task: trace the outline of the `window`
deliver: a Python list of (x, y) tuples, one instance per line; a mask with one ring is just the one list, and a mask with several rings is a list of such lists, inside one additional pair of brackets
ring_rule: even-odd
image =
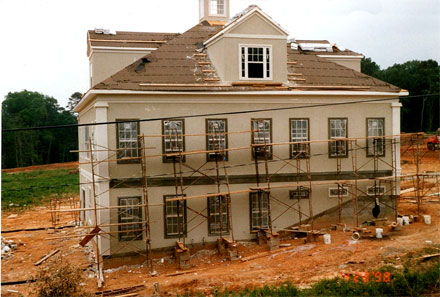
[(229, 234), (228, 210), (227, 197), (223, 196), (216, 196), (212, 197), (208, 197), (208, 221), (209, 235)]
[(336, 198), (340, 196), (343, 197), (347, 197), (349, 196), (348, 189), (346, 187), (340, 186), (339, 187), (331, 188), (329, 188), (329, 197), (332, 198)]
[(186, 236), (186, 200), (182, 201), (167, 201), (170, 199), (182, 197), (183, 196), (169, 195), (165, 195), (164, 198), (164, 211), (165, 233), (165, 238), (174, 238), (179, 237), (179, 228), (181, 236)]
[[(369, 138), (367, 141), (367, 154), (369, 157), (374, 156), (385, 156), (385, 143), (384, 138)], [(384, 118), (368, 118), (367, 121), (367, 137), (376, 136), (384, 136)]]
[[(166, 154), (178, 153), (184, 151), (184, 139), (183, 135), (184, 131), (184, 120), (164, 120), (163, 123), (163, 149), (164, 147), (163, 153)], [(165, 156), (164, 158), (164, 162), (168, 162), (174, 158)]]
[[(271, 144), (271, 136), (272, 132), (271, 127), (272, 119), (252, 119), (252, 144), (263, 144), (263, 146), (254, 147), (253, 152), (253, 158), (262, 159), (268, 158), (272, 158), (272, 148), (270, 145), (264, 146), (264, 144)], [(266, 157), (265, 155), (266, 152)]]
[[(86, 208), (86, 192), (84, 188), (81, 188), (80, 204), (82, 209)], [(80, 217), (81, 221), (85, 221), (85, 212), (84, 210), (80, 212)]]
[(385, 187), (383, 186), (368, 186), (367, 189), (367, 195), (371, 196), (384, 195), (385, 193)]
[[(227, 124), (226, 119), (207, 119), (207, 150), (209, 151), (213, 150), (220, 151), (227, 148), (227, 134), (226, 136), (227, 128)], [(208, 161), (212, 161), (216, 159), (219, 160), (227, 160), (227, 153), (217, 152), (213, 152), (207, 154)]]
[(310, 193), (310, 189), (306, 187), (301, 186), (299, 187), (298, 187), (294, 190), (290, 191), (290, 199), (305, 199), (309, 198)]
[(257, 46), (253, 47), (249, 46), (240, 46), (241, 57), (240, 70), (240, 75), (241, 79), (263, 79), (270, 80), (272, 77), (272, 55), (270, 46)]
[[(309, 141), (309, 119), (290, 119), (291, 127), (291, 142), (300, 142)], [(310, 144), (304, 144), (298, 143), (300, 144), (291, 144), (291, 158), (308, 158), (310, 153)]]
[(215, 16), (213, 15), (218, 15), (222, 16), (225, 15), (225, 0), (210, 0), (210, 15)]
[[(129, 197), (127, 198), (119, 198), (119, 206), (134, 206), (132, 207), (124, 208), (120, 208), (118, 211), (119, 225), (119, 231), (123, 233), (119, 233), (119, 241), (142, 240), (142, 223), (141, 225), (142, 217), (141, 206), (139, 206), (141, 203), (141, 197)], [(137, 224), (135, 223), (140, 222)]]
[(90, 139), (89, 130), (89, 126), (85, 126), (83, 127), (84, 131), (84, 132), (83, 136), (84, 134), (83, 150), (88, 152), (85, 152), (84, 155), (86, 159), (90, 159)]
[(270, 193), (263, 191), (259, 191), (257, 192), (251, 192), (250, 195), (251, 217), (251, 229), (254, 230), (261, 228), (269, 228), (269, 197)]
[[(118, 163), (138, 163), (141, 161), (138, 158), (140, 154), (139, 149), (138, 141), (139, 127), (139, 122), (121, 122), (117, 124), (117, 138), (118, 150), (117, 154), (118, 158)], [(117, 120), (120, 121), (127, 121), (125, 120)]]
[[(339, 118), (335, 119), (329, 119), (329, 133), (330, 139), (336, 139), (347, 138), (347, 119), (342, 119)], [(348, 145), (347, 141), (339, 140), (341, 141), (335, 141), (329, 142), (329, 157), (348, 157)]]

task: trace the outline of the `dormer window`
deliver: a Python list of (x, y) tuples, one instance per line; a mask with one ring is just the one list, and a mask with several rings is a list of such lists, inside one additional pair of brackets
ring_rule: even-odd
[(221, 16), (225, 15), (225, 0), (210, 0), (210, 15), (213, 16), (217, 16), (217, 15)]
[(272, 79), (272, 51), (271, 46), (261, 46), (241, 45), (240, 48), (241, 63), (240, 64), (240, 79), (257, 80), (268, 80)]

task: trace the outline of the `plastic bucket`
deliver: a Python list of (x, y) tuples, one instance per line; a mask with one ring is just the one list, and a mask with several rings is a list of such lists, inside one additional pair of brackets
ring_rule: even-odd
[(381, 228), (376, 228), (376, 238), (383, 238), (382, 233), (383, 233), (383, 229)]
[(329, 234), (324, 234), (323, 239), (324, 237), (324, 243), (327, 244), (331, 244), (331, 235)]
[(361, 236), (360, 235), (358, 232), (354, 232), (352, 236), (352, 239), (355, 241), (359, 240)]
[(429, 224), (427, 225), (431, 224), (431, 216), (429, 215), (423, 215), (424, 220), (425, 224)]
[(404, 225), (409, 225), (410, 224), (409, 217), (410, 216), (403, 216), (402, 218), (404, 222)]

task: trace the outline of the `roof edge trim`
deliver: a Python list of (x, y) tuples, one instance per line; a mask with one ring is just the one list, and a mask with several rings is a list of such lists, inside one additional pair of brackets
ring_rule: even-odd
[(73, 111), (79, 112), (85, 108), (91, 100), (95, 98), (98, 95), (172, 95), (203, 95), (206, 99), (205, 95), (238, 95), (242, 96), (251, 95), (263, 95), (293, 96), (297, 95), (302, 96), (373, 96), (396, 97), (396, 98), (409, 95), (408, 91), (402, 89), (399, 93), (393, 92), (386, 92), (352, 91), (348, 90), (344, 91), (336, 91), (332, 90), (326, 91), (255, 91), (245, 92), (241, 91), (235, 92), (226, 91), (222, 92), (193, 92), (171, 91), (140, 91), (118, 90), (96, 90), (90, 89), (83, 97)]
[(242, 23), (251, 16), (256, 13), (258, 13), (269, 23), (282, 33), (286, 35), (286, 38), (289, 34), (289, 32), (282, 27), (277, 23), (269, 16), (265, 13), (260, 9), (260, 8), (256, 7), (255, 8), (239, 18), (235, 20), (229, 25), (206, 41), (204, 43), (205, 46), (207, 46), (214, 41), (227, 32), (231, 31), (231, 30), (237, 26)]

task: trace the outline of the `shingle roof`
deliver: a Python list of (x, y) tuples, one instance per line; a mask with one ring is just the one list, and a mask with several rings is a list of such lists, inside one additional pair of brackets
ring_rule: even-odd
[(102, 90), (163, 91), (246, 91), (303, 89), (307, 90), (340, 89), (387, 92), (400, 92), (400, 88), (394, 86), (348, 68), (329, 61), (314, 54), (306, 54), (301, 51), (291, 49), (290, 44), (287, 44), (288, 65), (286, 65), (289, 75), (289, 83), (277, 84), (237, 83), (227, 84), (221, 83), (214, 68), (211, 63), (202, 43), (224, 28), (221, 26), (214, 26), (204, 23), (195, 26), (189, 30), (169, 40), (155, 51), (123, 69), (109, 78), (93, 87), (93, 89)]
[(179, 35), (179, 33), (166, 33), (144, 32), (133, 32), (117, 31), (116, 34), (107, 34), (97, 33), (96, 30), (88, 30), (88, 48), (87, 53), (90, 54), (91, 47), (101, 46), (110, 47), (133, 48), (157, 48)]
[(334, 87), (335, 89), (347, 87), (360, 87), (357, 89), (362, 89), (370, 91), (389, 92), (400, 92), (401, 88), (392, 85), (351, 69), (327, 60), (316, 55), (308, 55), (296, 50), (292, 50), (289, 45), (287, 48), (288, 60), (288, 73), (292, 75), (297, 78), (290, 82), (292, 88), (299, 89), (306, 87), (309, 89), (320, 89), (321, 86)]

